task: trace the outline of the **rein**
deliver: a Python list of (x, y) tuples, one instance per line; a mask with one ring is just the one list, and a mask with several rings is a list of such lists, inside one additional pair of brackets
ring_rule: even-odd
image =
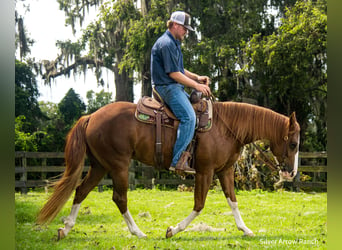
[[(264, 159), (260, 158), (272, 171), (277, 171), (281, 170), (281, 166), (282, 166), (274, 156), (274, 160), (276, 161), (276, 164), (274, 164), (272, 160), (267, 156), (261, 148), (261, 147), (254, 143), (254, 142), (250, 143), (258, 150)], [(228, 129), (232, 136), (242, 145), (246, 144), (242, 142), (240, 138), (239, 139), (235, 133), (234, 133), (230, 127), (220, 115), (217, 111), (217, 113), (218, 117), (222, 120), (224, 124)], [(285, 144), (284, 142), (283, 159), (285, 156), (286, 152), (286, 148), (288, 137), (289, 136), (285, 136), (284, 138)], [(209, 97), (212, 102), (215, 102), (215, 97), (212, 95)]]
[(272, 160), (266, 155), (265, 156), (263, 149), (262, 151), (261, 147), (253, 142), (252, 143), (252, 144), (259, 152), (264, 158), (265, 159), (259, 158), (273, 171), (277, 171), (281, 170), (281, 166), (276, 158), (275, 156), (274, 159), (276, 162), (276, 164), (274, 164)]

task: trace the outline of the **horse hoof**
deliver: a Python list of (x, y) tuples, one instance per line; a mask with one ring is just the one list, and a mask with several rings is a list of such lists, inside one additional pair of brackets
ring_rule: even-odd
[(256, 235), (252, 232), (247, 232), (249, 233), (245, 233), (244, 236), (249, 237), (253, 237)]
[(64, 232), (62, 228), (58, 229), (58, 238), (57, 239), (58, 241), (64, 238), (65, 238), (65, 236)]
[(140, 238), (147, 238), (147, 235), (143, 233), (137, 235), (139, 239)]
[(166, 234), (166, 238), (169, 238), (173, 236), (172, 233), (172, 227), (168, 227)]

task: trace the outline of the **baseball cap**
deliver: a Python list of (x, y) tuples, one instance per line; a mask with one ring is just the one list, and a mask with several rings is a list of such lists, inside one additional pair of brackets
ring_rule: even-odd
[(190, 25), (191, 21), (190, 15), (182, 11), (176, 11), (172, 13), (170, 20), (174, 22), (182, 25), (186, 28), (191, 31), (195, 31), (194, 30)]

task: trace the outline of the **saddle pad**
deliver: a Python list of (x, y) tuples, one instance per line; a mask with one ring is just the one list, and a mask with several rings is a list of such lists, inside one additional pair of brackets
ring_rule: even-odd
[(144, 96), (139, 100), (137, 104), (137, 108), (135, 114), (136, 119), (142, 122), (147, 123), (154, 124), (156, 120), (156, 116), (157, 112), (161, 113), (162, 124), (163, 126), (167, 126), (173, 128), (174, 124), (177, 119), (174, 115), (165, 105), (160, 103), (154, 99), (150, 97)]

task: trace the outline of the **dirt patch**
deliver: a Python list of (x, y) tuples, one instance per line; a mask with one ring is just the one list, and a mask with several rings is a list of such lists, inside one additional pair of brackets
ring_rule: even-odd
[(191, 228), (184, 230), (186, 231), (190, 231), (205, 232), (203, 231), (214, 232), (224, 231), (227, 229), (223, 228), (214, 228), (204, 223), (201, 222), (198, 224), (193, 225)]

